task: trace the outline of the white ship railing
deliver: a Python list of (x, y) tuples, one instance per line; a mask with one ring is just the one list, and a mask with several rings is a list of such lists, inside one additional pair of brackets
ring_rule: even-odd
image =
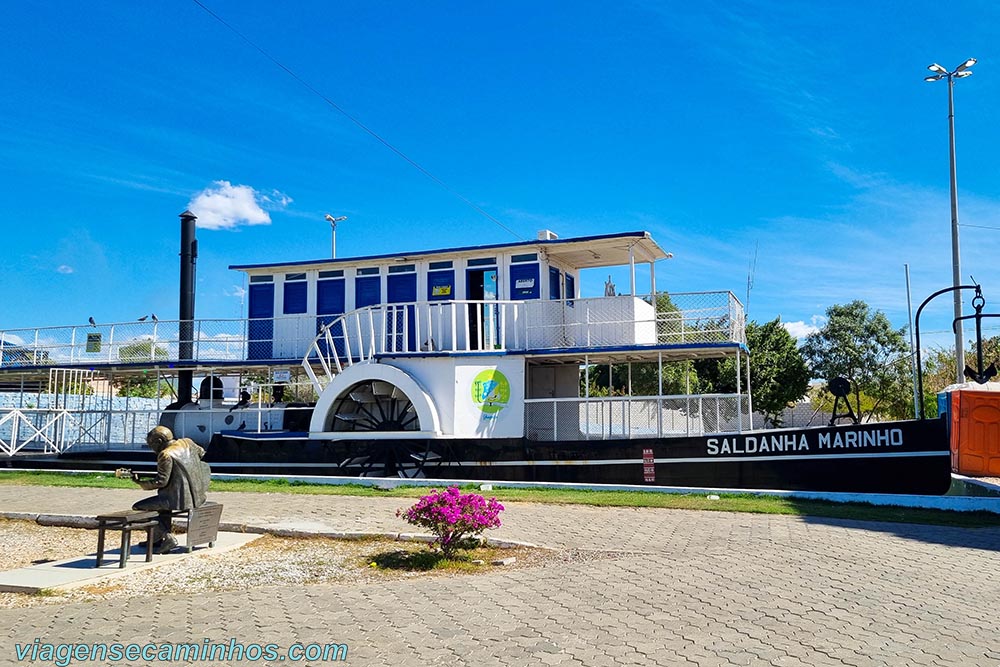
[[(628, 295), (555, 301), (452, 301), (377, 305), (334, 316), (309, 314), (260, 319), (198, 319), (191, 324), (191, 360), (199, 363), (286, 360), (307, 358), (318, 365), (337, 369), (338, 356), (341, 366), (384, 353), (416, 354), (429, 351), (524, 350), (608, 346), (732, 342), (745, 343), (743, 307), (731, 292), (704, 292), (639, 297)], [(0, 371), (32, 367), (80, 367), (99, 364), (168, 363), (180, 361), (184, 322), (176, 320), (148, 320), (83, 326), (38, 328), (0, 331)], [(337, 345), (328, 347), (327, 335)]]
[[(180, 359), (182, 321), (153, 321), (100, 324), (93, 326), (55, 327), (0, 331), (0, 369), (8, 370), (34, 366), (53, 366), (68, 367), (87, 364), (168, 362)], [(241, 361), (246, 359), (248, 321), (239, 319), (202, 319), (193, 321), (191, 341), (194, 361)], [(316, 334), (314, 329), (301, 334), (303, 345)]]
[[(168, 424), (196, 437), (204, 446), (209, 443), (213, 434), (225, 430), (251, 433), (278, 432), (289, 414), (301, 413), (305, 417), (311, 413), (312, 407), (265, 407), (240, 408), (232, 412), (229, 407), (165, 412), (155, 409), (110, 410), (103, 409), (0, 408), (0, 455), (12, 456), (20, 452), (45, 453), (62, 453), (72, 449), (76, 451), (138, 450), (145, 448), (145, 436), (151, 429), (160, 424), (164, 414), (169, 415)], [(204, 435), (194, 429), (193, 424), (206, 426)]]
[(732, 394), (711, 394), (707, 395), (680, 395), (653, 397), (611, 397), (532, 399), (525, 400), (525, 432), (529, 439), (541, 441), (558, 441), (662, 438), (744, 432), (753, 428), (748, 396)]
[(456, 353), (481, 351), (514, 352), (687, 344), (745, 343), (745, 324), (742, 306), (731, 292), (705, 292), (637, 297), (629, 295), (556, 301), (469, 301), (423, 302), (375, 305), (332, 317), (310, 344), (301, 364), (318, 392), (343, 368), (386, 354), (424, 354), (434, 352)]

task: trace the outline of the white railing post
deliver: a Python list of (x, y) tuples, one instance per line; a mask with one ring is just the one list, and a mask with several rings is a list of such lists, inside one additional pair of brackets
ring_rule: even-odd
[(552, 399), (552, 414), (553, 436), (553, 440), (558, 440), (558, 430), (557, 407), (557, 403), (556, 399)]
[[(422, 350), (422, 340), (420, 323), (422, 314), (419, 304), (415, 304), (411, 307), (413, 308), (414, 320), (413, 324), (414, 330), (414, 342), (415, 350), (407, 350), (411, 352), (418, 352)], [(408, 338), (407, 340), (407, 346), (409, 345)]]
[(358, 340), (358, 361), (365, 361), (365, 355), (364, 350), (366, 341), (362, 330), (361, 321), (361, 312), (355, 312), (354, 319), (356, 325)]
[(507, 311), (507, 304), (499, 304), (499, 341), (499, 348), (502, 350), (506, 350), (506, 323), (507, 319), (506, 315)]

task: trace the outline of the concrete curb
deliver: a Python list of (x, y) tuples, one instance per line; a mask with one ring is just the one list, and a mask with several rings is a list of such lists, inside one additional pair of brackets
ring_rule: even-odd
[[(651, 493), (684, 494), (734, 494), (822, 500), (841, 503), (865, 503), (878, 506), (889, 506), (957, 511), (983, 511), (1000, 514), (1000, 486), (954, 474), (952, 480), (982, 488), (997, 495), (955, 496), (939, 496), (793, 491), (765, 489), (737, 489), (721, 487), (680, 487), (616, 484), (583, 484), (552, 482), (536, 482), (488, 481), (467, 479), (397, 478), (371, 478), (299, 475), (278, 475), (231, 473), (212, 473), (212, 479), (225, 480), (279, 480), (321, 485), (360, 485), (386, 489), (408, 486), (442, 488), (453, 486), (481, 486), (484, 492), (502, 488), (550, 488), (601, 491), (635, 491)], [(55, 472), (70, 474), (87, 474), (105, 471), (83, 470), (60, 470)], [(54, 472), (50, 470), (24, 468), (17, 471)]]
[[(380, 538), (406, 542), (420, 542), (429, 543), (434, 541), (434, 536), (425, 534), (367, 531), (339, 531), (309, 530), (271, 525), (258, 525), (227, 522), (219, 522), (219, 532), (228, 532), (270, 535), (295, 538), (321, 537), (346, 540)], [(6, 519), (34, 521), (40, 525), (90, 529), (97, 529), (97, 522), (94, 517), (79, 515), (42, 514), (0, 511), (0, 518)], [(494, 538), (485, 538), (486, 545), (498, 548), (512, 548), (521, 547), (551, 550), (551, 548), (524, 541)], [(186, 522), (181, 520), (174, 523), (185, 527)]]
[[(739, 489), (720, 487), (678, 487), (616, 484), (584, 484), (549, 482), (534, 482), (484, 481), (467, 479), (394, 479), (343, 477), (301, 476), (220, 473), (212, 475), (213, 479), (234, 480), (283, 480), (313, 484), (341, 485), (358, 484), (384, 489), (391, 489), (401, 486), (413, 486), (441, 488), (450, 486), (487, 485), (485, 492), (503, 488), (551, 488), (599, 491), (636, 491), (650, 493), (701, 495), (705, 494), (750, 495), (821, 500), (839, 503), (864, 503), (880, 506), (934, 509), (965, 512), (972, 511), (983, 511), (1000, 514), (1000, 496), (941, 496), (831, 492), (790, 491), (766, 489)], [(996, 486), (979, 481), (978, 485), (1000, 492)], [(968, 479), (954, 474), (952, 478), (961, 481)]]

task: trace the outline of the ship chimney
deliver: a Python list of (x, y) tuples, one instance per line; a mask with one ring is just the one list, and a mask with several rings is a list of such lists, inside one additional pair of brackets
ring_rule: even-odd
[[(180, 215), (181, 225), (179, 317), (179, 358), (181, 362), (193, 360), (195, 296), (195, 270), (197, 255), (197, 241), (195, 237), (196, 216), (187, 209)], [(178, 374), (178, 403), (182, 406), (192, 401), (193, 370), (181, 370)]]

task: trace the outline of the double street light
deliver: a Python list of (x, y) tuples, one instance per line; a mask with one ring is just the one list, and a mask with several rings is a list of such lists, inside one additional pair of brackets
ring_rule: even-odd
[[(950, 166), (951, 216), (953, 279), (953, 287), (958, 287), (961, 283), (957, 189), (953, 87), (955, 79), (968, 77), (972, 74), (971, 67), (977, 62), (975, 58), (970, 58), (950, 72), (939, 64), (935, 63), (928, 66), (933, 75), (925, 77), (925, 81), (935, 81), (947, 79), (948, 83), (949, 117)], [(964, 372), (965, 364), (962, 320), (962, 300), (960, 290), (955, 290), (954, 295), (956, 366), (956, 382), (960, 383), (964, 381)]]
[(331, 257), (336, 259), (336, 229), (337, 223), (347, 220), (347, 216), (341, 216), (335, 217), (329, 214), (325, 214), (325, 220), (330, 223), (331, 231)]

